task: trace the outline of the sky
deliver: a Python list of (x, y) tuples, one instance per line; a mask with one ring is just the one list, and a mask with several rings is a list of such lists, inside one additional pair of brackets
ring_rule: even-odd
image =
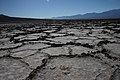
[(96, 12), (98, 13), (114, 9), (120, 9), (120, 0), (0, 0), (0, 14), (4, 14), (9, 16), (22, 17), (39, 18), (48, 18), (62, 16), (67, 16), (79, 14), (83, 14), (87, 13)]

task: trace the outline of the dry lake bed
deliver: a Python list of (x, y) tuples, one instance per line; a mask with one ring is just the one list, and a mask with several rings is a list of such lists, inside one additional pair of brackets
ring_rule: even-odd
[(92, 25), (88, 26), (84, 25), (60, 25), (56, 24), (52, 25), (37, 25), (25, 23), (24, 24), (20, 23), (22, 24), (1, 24), (0, 27), (0, 80), (120, 80), (120, 27), (116, 27), (112, 25), (108, 25), (96, 26)]

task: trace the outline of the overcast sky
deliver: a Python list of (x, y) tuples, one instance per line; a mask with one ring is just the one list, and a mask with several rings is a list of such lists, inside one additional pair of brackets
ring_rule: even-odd
[(120, 9), (120, 0), (0, 0), (0, 14), (3, 14), (11, 16), (28, 17), (43, 18), (47, 18), (61, 16), (66, 16), (78, 14), (82, 14), (94, 12), (99, 12), (97, 13), (113, 9)]

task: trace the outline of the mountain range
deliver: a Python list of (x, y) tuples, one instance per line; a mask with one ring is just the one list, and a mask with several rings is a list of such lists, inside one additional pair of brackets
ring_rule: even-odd
[[(88, 13), (81, 15), (81, 14), (69, 16), (64, 16), (58, 17), (48, 18), (51, 19), (112, 19), (117, 18), (118, 19), (119, 18), (120, 20), (120, 9), (114, 9), (112, 10), (107, 11), (100, 13)], [(38, 20), (44, 20), (42, 19), (28, 18), (27, 18), (13, 17), (2, 14), (0, 14), (0, 23), (3, 22), (9, 22), (13, 21), (11, 22), (24, 21), (30, 21), (33, 20), (31, 21), (35, 20), (33, 21)]]
[(80, 14), (69, 16), (53, 17), (53, 19), (102, 19), (115, 18), (120, 18), (120, 9), (114, 9), (112, 10), (111, 10), (99, 13), (87, 13), (82, 15)]
[(2, 14), (0, 14), (0, 24), (6, 23), (10, 23), (23, 22), (28, 22), (35, 21), (33, 22), (43, 20), (43, 19), (30, 18), (25, 18), (17, 17), (13, 17)]

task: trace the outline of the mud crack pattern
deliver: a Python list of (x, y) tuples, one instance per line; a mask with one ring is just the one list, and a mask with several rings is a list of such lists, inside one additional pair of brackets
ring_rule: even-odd
[(67, 26), (63, 24), (61, 25), (44, 25), (32, 24), (33, 26), (30, 24), (26, 23), (24, 27), (22, 23), (20, 24), (14, 24), (14, 27), (12, 24), (6, 25), (0, 25), (0, 80), (120, 80), (120, 31), (120, 27), (116, 27), (108, 25), (99, 27), (98, 26), (94, 26), (93, 27), (92, 22), (90, 26), (83, 27), (83, 23), (80, 25), (77, 24), (77, 26), (71, 25)]

